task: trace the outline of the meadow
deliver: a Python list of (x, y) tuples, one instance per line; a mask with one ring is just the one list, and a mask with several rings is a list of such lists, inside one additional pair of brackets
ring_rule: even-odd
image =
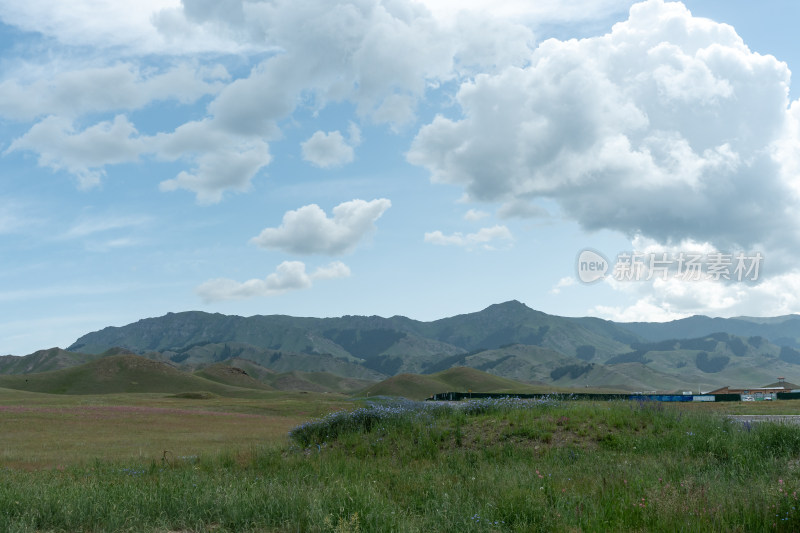
[(60, 397), (0, 390), (0, 531), (336, 531), (800, 531), (800, 427), (770, 423), (744, 424), (726, 419), (726, 413), (800, 413), (800, 403), (672, 405), (649, 402), (477, 401), (455, 405), (382, 399), (354, 400), (339, 395), (267, 393), (251, 398), (156, 394)]

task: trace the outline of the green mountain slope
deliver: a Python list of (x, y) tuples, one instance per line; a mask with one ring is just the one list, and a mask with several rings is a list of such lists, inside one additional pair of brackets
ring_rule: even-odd
[(83, 364), (97, 359), (106, 355), (114, 355), (119, 351), (113, 350), (103, 354), (90, 354), (68, 351), (58, 348), (52, 348), (45, 350), (40, 350), (32, 354), (20, 357), (14, 356), (0, 356), (0, 374), (21, 374), (51, 371)]
[(118, 355), (105, 357), (85, 364), (65, 369), (33, 374), (0, 375), (0, 387), (35, 392), (54, 394), (97, 394), (120, 393), (173, 393), (199, 391), (205, 391), (226, 396), (235, 396), (244, 395), (254, 392), (248, 389), (226, 385), (199, 377), (190, 375), (163, 363), (132, 355)]
[(218, 363), (197, 371), (192, 375), (219, 383), (232, 386), (252, 389), (273, 390), (274, 388), (259, 380), (251, 376), (243, 369), (224, 363)]
[(716, 333), (726, 333), (746, 337), (761, 336), (777, 345), (800, 348), (800, 315), (786, 315), (781, 317), (764, 318), (748, 317), (728, 318), (712, 318), (704, 316), (693, 316), (688, 318), (661, 323), (636, 322), (626, 323), (617, 323), (618, 326), (650, 341), (660, 341), (669, 339), (692, 338), (702, 337)]
[(577, 355), (580, 346), (593, 346), (596, 353), (602, 356), (615, 353), (626, 347), (628, 343), (638, 340), (637, 336), (611, 323), (597, 319), (574, 319), (550, 315), (531, 309), (516, 300), (490, 306), (480, 312), (460, 315), (431, 322), (405, 322), (406, 327), (412, 328), (420, 334), (471, 351), (496, 348), (510, 344), (534, 345), (552, 349), (570, 356)]
[(421, 400), (442, 392), (499, 392), (522, 393), (545, 393), (557, 391), (559, 389), (545, 385), (534, 385), (504, 378), (471, 368), (465, 367), (456, 367), (437, 373), (428, 375), (408, 374), (401, 374), (387, 379), (364, 390), (362, 394), (369, 396), (394, 396), (417, 400)]
[[(514, 300), (474, 312), (423, 323), (406, 317), (348, 316), (333, 318), (293, 317), (282, 315), (244, 317), (198, 312), (173, 313), (83, 335), (67, 350), (51, 349), (22, 358), (0, 357), (0, 374), (15, 374), (55, 370), (105, 359), (123, 349), (209, 379), (220, 386), (238, 378), (241, 384), (259, 388), (261, 383), (274, 388), (342, 392), (393, 376), (408, 381), (411, 374), (425, 391), (431, 376), (454, 367), (464, 367), (523, 382), (578, 387), (610, 387), (628, 390), (707, 390), (725, 385), (756, 385), (783, 377), (800, 382), (800, 378), (800, 316), (724, 319), (697, 317), (661, 324), (638, 323), (620, 324), (591, 317), (573, 318), (553, 316), (532, 309)], [(251, 382), (243, 375), (213, 365), (222, 364), (242, 369)]]
[(479, 349), (490, 349), (513, 343), (543, 346), (570, 356), (578, 355), (582, 347), (592, 346), (596, 354), (603, 356), (621, 352), (629, 343), (640, 339), (629, 331), (600, 319), (573, 319), (549, 315), (531, 309), (516, 300), (491, 306), (481, 311), (429, 322), (421, 322), (403, 317), (351, 316), (324, 319), (291, 317), (281, 315), (242, 317), (197, 312), (173, 313), (157, 318), (146, 319), (121, 327), (111, 327), (82, 336), (68, 349), (97, 354), (113, 346), (120, 346), (139, 354), (155, 351), (205, 363), (233, 356), (240, 356), (255, 360), (252, 353), (200, 353), (211, 345), (226, 346), (230, 350), (243, 350), (244, 344), (258, 349), (314, 355), (326, 355), (356, 363), (385, 375), (422, 368), (433, 360)]

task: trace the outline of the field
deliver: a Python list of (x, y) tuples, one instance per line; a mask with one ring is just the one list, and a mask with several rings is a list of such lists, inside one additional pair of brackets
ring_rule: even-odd
[(775, 424), (742, 424), (726, 420), (726, 413), (800, 414), (799, 402), (670, 405), (632, 402), (484, 401), (456, 406), (382, 400), (369, 404), (337, 395), (264, 392), (244, 399), (209, 395), (134, 394), (57, 396), (0, 389), (0, 531), (477, 531), (797, 531), (800, 527), (797, 493), (800, 488), (800, 427)]

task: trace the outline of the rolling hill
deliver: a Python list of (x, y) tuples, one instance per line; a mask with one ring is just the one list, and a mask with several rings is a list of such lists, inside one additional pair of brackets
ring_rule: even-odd
[(112, 349), (100, 354), (90, 354), (67, 351), (59, 348), (43, 349), (24, 357), (0, 356), (0, 374), (21, 374), (42, 372), (67, 368), (89, 362), (105, 356), (121, 354), (124, 350)]
[(88, 363), (59, 370), (30, 374), (0, 375), (0, 387), (25, 391), (55, 394), (97, 394), (120, 393), (173, 393), (203, 391), (225, 396), (237, 396), (251, 394), (251, 390), (221, 383), (185, 373), (166, 364), (134, 355), (111, 355)]
[(526, 393), (545, 392), (549, 389), (503, 378), (474, 369), (465, 367), (455, 367), (444, 371), (429, 375), (407, 374), (400, 374), (387, 379), (366, 389), (361, 393), (370, 396), (399, 396), (416, 400), (421, 400), (439, 392), (455, 391), (466, 392), (470, 390), (474, 392), (509, 392)]

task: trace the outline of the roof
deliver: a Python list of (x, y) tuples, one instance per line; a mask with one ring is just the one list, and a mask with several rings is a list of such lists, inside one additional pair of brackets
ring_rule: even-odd
[(764, 388), (781, 388), (789, 390), (796, 389), (800, 389), (800, 385), (785, 381), (779, 381), (765, 386)]

